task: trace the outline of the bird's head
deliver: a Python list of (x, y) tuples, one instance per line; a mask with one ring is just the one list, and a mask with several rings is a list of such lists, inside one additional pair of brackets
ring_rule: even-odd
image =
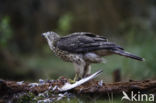
[(54, 49), (54, 45), (55, 41), (57, 41), (60, 37), (57, 33), (53, 32), (44, 32), (46, 33), (42, 33), (42, 37), (45, 37), (48, 43), (50, 48), (53, 50)]
[(46, 38), (48, 42), (51, 41), (52, 42), (59, 38), (59, 35), (57, 33), (53, 32), (46, 32), (41, 34), (43, 38), (44, 36)]

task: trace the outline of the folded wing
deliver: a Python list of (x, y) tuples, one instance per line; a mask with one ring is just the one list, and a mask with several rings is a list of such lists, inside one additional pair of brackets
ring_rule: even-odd
[(55, 46), (62, 50), (67, 51), (73, 53), (84, 53), (93, 51), (100, 50), (104, 49), (109, 50), (119, 49), (123, 50), (124, 49), (119, 46), (111, 42), (108, 42), (107, 38), (106, 38), (102, 36), (96, 35), (91, 33), (85, 32), (76, 32), (78, 33), (73, 33), (67, 36), (60, 38), (55, 44)]

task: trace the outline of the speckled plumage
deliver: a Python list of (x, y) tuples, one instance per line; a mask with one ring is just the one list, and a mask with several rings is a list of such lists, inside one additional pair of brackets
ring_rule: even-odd
[(124, 49), (118, 45), (114, 44), (116, 43), (108, 42), (108, 41), (105, 37), (97, 35), (87, 32), (79, 32), (73, 33), (69, 35), (62, 37), (60, 37), (57, 33), (53, 32), (47, 32), (42, 34), (47, 40), (49, 45), (49, 46), (54, 53), (56, 55), (65, 61), (70, 62), (72, 62), (74, 65), (76, 74), (81, 78), (85, 77), (86, 75), (90, 73), (91, 66), (89, 65), (92, 63), (99, 63), (104, 61), (103, 56), (111, 55), (112, 54), (116, 54), (120, 55), (134, 59), (142, 61), (144, 59), (139, 57), (124, 51)]

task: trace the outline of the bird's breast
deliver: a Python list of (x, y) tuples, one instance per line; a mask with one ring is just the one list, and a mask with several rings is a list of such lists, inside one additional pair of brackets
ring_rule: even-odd
[(56, 47), (53, 51), (55, 55), (59, 57), (65, 61), (68, 62), (74, 62), (78, 64), (79, 64), (84, 61), (82, 58), (82, 56), (78, 54), (69, 53), (69, 52), (61, 50), (57, 48)]

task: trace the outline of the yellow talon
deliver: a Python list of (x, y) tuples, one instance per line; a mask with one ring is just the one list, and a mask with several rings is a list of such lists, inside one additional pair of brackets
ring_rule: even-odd
[(73, 80), (71, 79), (69, 79), (69, 81), (71, 84), (75, 83), (78, 79), (78, 75), (76, 74)]

